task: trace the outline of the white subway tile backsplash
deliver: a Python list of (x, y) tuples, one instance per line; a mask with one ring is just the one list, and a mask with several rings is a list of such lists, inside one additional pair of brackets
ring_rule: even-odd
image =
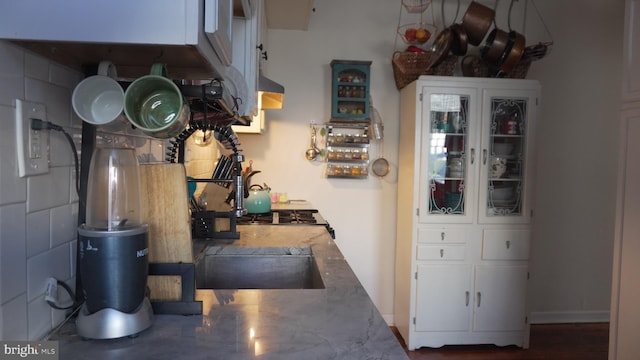
[[(59, 287), (58, 296), (58, 304), (62, 307), (66, 307), (72, 304), (76, 300), (71, 297), (75, 295), (75, 288), (76, 278), (74, 277), (64, 282), (70, 287), (74, 294), (68, 294), (68, 292), (61, 287)], [(62, 310), (52, 309), (52, 318), (54, 326), (61, 323), (66, 317), (67, 311)]]
[(0, 303), (4, 303), (24, 292), (26, 289), (26, 214), (24, 203), (10, 205), (0, 206)]
[(70, 146), (63, 133), (56, 131), (50, 131), (50, 158), (50, 166), (54, 167), (57, 166), (73, 166), (73, 154)]
[(18, 177), (18, 171), (15, 132), (14, 110), (13, 108), (0, 105), (0, 125), (3, 129), (0, 133), (0, 205), (27, 201), (26, 200), (27, 179)]
[(15, 106), (0, 105), (0, 123), (2, 127), (2, 131), (0, 133), (0, 144), (9, 145), (15, 147), (13, 152), (15, 155), (15, 149), (16, 123)]
[(20, 340), (25, 341), (28, 337), (28, 332), (27, 325), (28, 327), (27, 305), (26, 294), (23, 294), (1, 305), (2, 319), (2, 340), (13, 340), (15, 341)]
[(49, 73), (50, 82), (54, 84), (62, 86), (69, 89), (73, 90), (78, 83), (84, 78), (84, 75), (80, 72), (64, 66), (53, 63), (49, 66), (50, 75)]
[(74, 219), (74, 213), (72, 204), (62, 206), (50, 209), (51, 213), (50, 231), (51, 237), (51, 249), (64, 243), (68, 243), (75, 238), (77, 227), (77, 213), (75, 213), (76, 217)]
[(49, 209), (31, 213), (26, 215), (26, 235), (27, 249), (26, 256), (31, 257), (48, 250), (50, 247), (51, 240), (50, 229), (51, 228), (50, 221), (51, 217)]
[(27, 259), (27, 292), (28, 300), (31, 301), (42, 294), (46, 287), (46, 281), (49, 277), (53, 277), (59, 280), (65, 281), (69, 278), (70, 270), (70, 261), (69, 244), (64, 244)]
[(4, 84), (0, 88), (0, 105), (3, 105), (15, 107), (15, 99), (24, 99), (25, 93), (25, 89), (24, 82), (23, 78), (3, 75), (0, 75), (0, 83)]
[(72, 106), (71, 111), (71, 127), (81, 129), (82, 125), (82, 121), (80, 117), (76, 114)]
[(32, 176), (27, 178), (27, 210), (29, 213), (63, 205), (68, 203), (70, 196), (70, 180), (68, 167), (54, 167), (49, 169), (49, 173), (37, 176)]
[(25, 77), (30, 78), (37, 79), (45, 82), (49, 81), (49, 61), (46, 59), (29, 51), (25, 51), (25, 65), (24, 73)]
[(0, 75), (5, 75), (11, 77), (16, 77), (22, 79), (24, 76), (25, 51), (17, 46), (5, 41), (0, 41), (0, 60), (2, 64), (0, 68)]
[(25, 78), (25, 100), (41, 103), (45, 104), (46, 110), (47, 120), (56, 124), (67, 127), (71, 125), (71, 90), (67, 88), (49, 83), (39, 79)]
[(52, 309), (44, 299), (43, 294), (28, 303), (27, 312), (28, 310), (28, 340), (38, 340), (43, 338), (53, 327), (52, 318)]
[(0, 104), (10, 106), (15, 106), (15, 98), (24, 99), (24, 51), (8, 42), (0, 41), (0, 65), (0, 83), (3, 84), (0, 88)]

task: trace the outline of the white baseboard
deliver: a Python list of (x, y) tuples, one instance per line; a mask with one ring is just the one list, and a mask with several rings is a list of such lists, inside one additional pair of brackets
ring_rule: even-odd
[[(571, 323), (595, 323), (610, 322), (610, 311), (558, 311), (556, 312), (532, 312), (530, 315), (530, 323), (535, 324)], [(383, 318), (389, 326), (394, 326), (394, 316), (389, 314), (382, 314)]]
[(533, 324), (566, 323), (587, 323), (610, 322), (610, 311), (559, 311), (551, 312), (532, 312), (530, 316), (530, 323)]
[(394, 315), (388, 315), (390, 314), (384, 315), (386, 314), (381, 314), (383, 318), (388, 325), (389, 326), (394, 326)]

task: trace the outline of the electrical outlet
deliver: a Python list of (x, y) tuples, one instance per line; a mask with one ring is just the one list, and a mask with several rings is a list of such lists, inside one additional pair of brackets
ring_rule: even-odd
[(51, 277), (47, 279), (47, 286), (45, 292), (45, 300), (49, 302), (56, 303), (57, 303), (57, 292), (58, 284), (56, 279), (52, 277)]
[(25, 101), (17, 99), (15, 115), (16, 119), (16, 139), (18, 159), (18, 171), (19, 177), (23, 177), (31, 175), (46, 174), (49, 169), (49, 134), (50, 130), (31, 130), (31, 118), (37, 118), (46, 121), (46, 109), (44, 104)]

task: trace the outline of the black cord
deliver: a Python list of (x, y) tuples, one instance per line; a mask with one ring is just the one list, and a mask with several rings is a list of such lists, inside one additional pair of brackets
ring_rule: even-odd
[[(76, 186), (75, 186), (77, 194), (80, 198), (80, 178), (79, 161), (76, 147), (72, 137), (60, 126), (51, 122), (32, 118), (30, 121), (32, 130), (55, 130), (63, 133), (71, 148), (74, 157), (75, 173), (76, 173), (75, 180)], [(54, 302), (46, 299), (46, 301), (52, 308), (60, 310), (66, 310), (71, 309), (79, 305), (81, 305), (75, 301), (75, 296), (73, 290), (64, 282), (56, 279), (57, 284), (65, 289), (68, 293), (72, 301), (72, 304), (68, 306), (59, 306)]]
[(57, 131), (62, 132), (71, 147), (74, 158), (75, 170), (76, 175), (75, 178), (76, 186), (75, 186), (78, 196), (80, 196), (80, 178), (79, 161), (76, 147), (74, 142), (70, 134), (65, 131), (62, 127), (51, 122), (32, 118), (31, 121), (31, 129), (36, 130), (53, 130)]
[[(58, 305), (52, 301), (48, 300), (47, 301), (47, 302), (52, 308), (60, 310), (67, 310), (73, 308), (78, 305), (74, 300), (71, 305), (63, 307)], [(69, 295), (72, 300), (75, 299), (75, 296), (72, 289), (64, 282), (56, 279), (57, 285), (61, 286), (67, 291)]]

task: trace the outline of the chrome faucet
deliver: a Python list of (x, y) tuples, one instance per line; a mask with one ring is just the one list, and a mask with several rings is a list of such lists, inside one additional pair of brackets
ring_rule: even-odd
[(244, 186), (242, 172), (242, 161), (244, 160), (244, 156), (238, 152), (233, 152), (235, 153), (231, 156), (233, 160), (235, 169), (234, 190), (235, 194), (234, 203), (234, 208), (233, 210), (237, 218), (246, 214), (246, 210), (243, 203), (244, 199)]

